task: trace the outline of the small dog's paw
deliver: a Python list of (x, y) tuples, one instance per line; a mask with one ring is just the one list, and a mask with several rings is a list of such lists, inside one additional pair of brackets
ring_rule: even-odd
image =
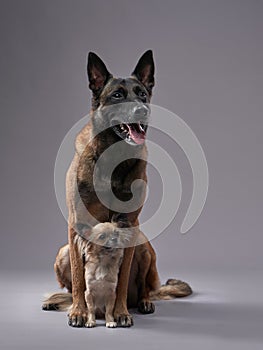
[(88, 328), (92, 328), (96, 327), (96, 321), (88, 321), (87, 323), (86, 321), (85, 327)]
[(68, 322), (69, 326), (76, 327), (84, 327), (87, 321), (87, 310), (84, 308), (83, 308), (76, 307), (71, 309), (68, 315)]
[(129, 314), (120, 314), (116, 316), (115, 316), (117, 323), (118, 326), (123, 327), (129, 327), (133, 326), (133, 319), (131, 315)]
[(152, 302), (148, 301), (144, 301), (146, 300), (142, 301), (138, 304), (138, 311), (143, 314), (149, 314), (154, 313), (155, 309), (155, 306)]
[(109, 328), (116, 328), (117, 326), (117, 322), (114, 322), (110, 321), (112, 322), (106, 322), (106, 327)]

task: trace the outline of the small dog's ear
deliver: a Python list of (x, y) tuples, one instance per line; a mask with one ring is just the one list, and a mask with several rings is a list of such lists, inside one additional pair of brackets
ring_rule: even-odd
[(74, 228), (75, 228), (75, 231), (83, 238), (87, 240), (88, 240), (91, 233), (92, 226), (91, 228), (91, 226), (87, 224), (77, 223)]
[(152, 50), (147, 50), (142, 56), (139, 60), (131, 76), (135, 76), (146, 88), (149, 92), (151, 94), (153, 86), (154, 86), (154, 75), (155, 69)]
[(89, 81), (89, 87), (92, 91), (94, 95), (99, 95), (103, 88), (106, 84), (108, 80), (112, 76), (108, 71), (103, 61), (101, 60), (99, 56), (92, 52), (90, 52), (88, 56), (87, 70)]
[(123, 213), (117, 213), (113, 214), (111, 222), (117, 224), (117, 227), (121, 228), (130, 227), (131, 225), (129, 221), (128, 220), (127, 214)]

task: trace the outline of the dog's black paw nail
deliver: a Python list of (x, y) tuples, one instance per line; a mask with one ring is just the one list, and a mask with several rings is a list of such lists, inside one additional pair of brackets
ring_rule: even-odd
[(143, 301), (139, 303), (138, 307), (138, 311), (143, 314), (149, 314), (154, 313), (155, 309), (155, 305), (151, 302), (147, 301)]

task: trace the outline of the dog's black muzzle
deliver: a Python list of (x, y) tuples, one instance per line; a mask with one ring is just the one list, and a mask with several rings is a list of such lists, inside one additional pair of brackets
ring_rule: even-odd
[(147, 129), (148, 125), (148, 121), (150, 113), (150, 107), (146, 104), (135, 102), (126, 102), (115, 105), (110, 107), (112, 108), (110, 122), (112, 128), (117, 135), (128, 143), (132, 145), (140, 145), (144, 143)]

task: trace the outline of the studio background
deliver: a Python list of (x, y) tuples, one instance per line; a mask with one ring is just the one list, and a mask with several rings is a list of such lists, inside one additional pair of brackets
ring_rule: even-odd
[[(183, 185), (183, 198), (179, 212), (172, 224), (152, 242), (157, 252), (159, 269), (162, 281), (167, 277), (177, 277), (187, 280), (196, 291), (197, 297), (174, 306), (174, 314), (169, 314), (171, 304), (160, 305), (161, 317), (171, 316), (167, 327), (154, 342), (152, 330), (163, 322), (156, 316), (139, 317), (142, 327), (135, 336), (136, 329), (125, 330), (125, 338), (129, 332), (131, 348), (141, 341), (144, 347), (160, 348), (164, 341), (191, 348), (197, 343), (209, 349), (212, 343), (217, 347), (247, 349), (247, 344), (258, 350), (263, 343), (259, 325), (263, 321), (262, 301), (256, 297), (262, 293), (262, 169), (262, 121), (263, 1), (207, 1), (203, 0), (193, 1), (78, 1), (59, 0), (49, 1), (1, 1), (0, 24), (1, 49), (0, 62), (1, 92), (0, 97), (1, 123), (0, 133), (1, 169), (1, 235), (0, 256), (1, 290), (3, 303), (2, 310), (8, 315), (2, 319), (1, 333), (15, 322), (22, 324), (11, 339), (3, 338), (3, 349), (27, 348), (67, 348), (73, 341), (90, 342), (95, 345), (105, 341), (111, 349), (116, 339), (98, 328), (90, 337), (83, 331), (79, 338), (75, 331), (66, 326), (66, 316), (42, 313), (36, 308), (41, 305), (41, 292), (56, 288), (52, 265), (58, 248), (67, 241), (66, 223), (57, 205), (53, 183), (54, 165), (59, 146), (69, 129), (81, 118), (89, 112), (91, 95), (87, 85), (86, 66), (87, 52), (94, 51), (104, 60), (110, 72), (118, 76), (129, 76), (142, 53), (149, 48), (153, 50), (156, 68), (156, 83), (152, 102), (177, 114), (192, 128), (201, 143), (207, 159), (210, 177), (210, 184), (207, 201), (203, 212), (195, 226), (186, 235), (181, 235), (179, 230), (192, 193), (191, 169), (182, 151), (176, 144), (157, 133), (152, 135), (153, 139), (172, 154), (181, 174)], [(217, 292), (224, 298), (230, 295), (236, 300), (240, 300), (240, 308), (229, 309), (205, 304), (206, 298), (217, 298)], [(29, 304), (31, 296), (35, 307), (27, 320), (22, 305)], [(158, 186), (158, 178), (149, 167), (149, 176), (153, 186)], [(22, 313), (14, 319), (9, 315), (12, 307)], [(23, 284), (24, 280), (35, 286), (34, 294)], [(60, 330), (67, 342), (58, 342), (57, 335)], [(151, 193), (153, 204), (160, 197), (157, 191)], [(151, 210), (149, 202), (142, 213), (142, 219)], [(33, 328), (36, 332), (29, 338), (24, 338)], [(47, 340), (43, 334), (48, 330), (51, 337)], [(9, 303), (8, 298), (11, 294), (16, 299)], [(198, 302), (198, 290), (204, 299)], [(251, 308), (243, 306), (249, 300)], [(225, 329), (225, 320), (231, 321)], [(123, 340), (121, 332), (119, 343)]]

